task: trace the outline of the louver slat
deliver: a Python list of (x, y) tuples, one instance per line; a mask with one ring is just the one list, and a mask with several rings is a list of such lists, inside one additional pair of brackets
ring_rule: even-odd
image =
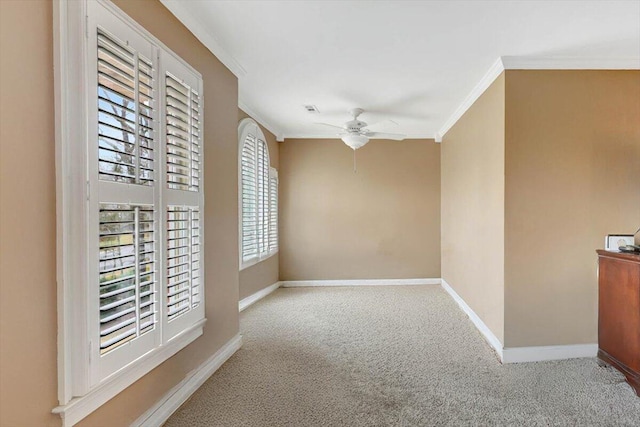
[(99, 215), (99, 271), (100, 349), (101, 355), (112, 350), (154, 328), (156, 322), (155, 313), (155, 279), (154, 220), (152, 207), (118, 204), (101, 204)]
[(154, 165), (153, 147), (150, 142), (153, 135), (153, 67), (149, 61), (106, 32), (98, 29), (97, 65), (98, 91), (98, 137), (99, 143), (98, 162), (99, 178), (103, 180), (133, 184), (151, 185), (154, 179), (153, 169)]

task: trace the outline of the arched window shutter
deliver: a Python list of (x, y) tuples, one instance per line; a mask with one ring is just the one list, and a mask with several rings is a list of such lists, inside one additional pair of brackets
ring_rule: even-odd
[(278, 247), (277, 222), (277, 172), (275, 186), (273, 182), (273, 172), (271, 172), (268, 146), (262, 132), (256, 123), (250, 119), (245, 119), (240, 125), (239, 129), (240, 157), (239, 165), (240, 219), (240, 260), (241, 268), (252, 264), (268, 257), (277, 251)]

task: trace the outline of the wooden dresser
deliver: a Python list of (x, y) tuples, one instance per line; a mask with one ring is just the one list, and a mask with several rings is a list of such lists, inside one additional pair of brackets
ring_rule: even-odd
[(599, 346), (598, 357), (622, 372), (640, 397), (640, 254), (621, 253), (602, 250), (598, 250), (599, 262), (598, 280), (599, 284), (599, 303), (598, 336)]

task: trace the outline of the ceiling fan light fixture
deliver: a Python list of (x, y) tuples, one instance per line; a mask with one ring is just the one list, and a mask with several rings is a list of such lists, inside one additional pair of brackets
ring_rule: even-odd
[(348, 146), (354, 150), (360, 148), (369, 142), (369, 138), (363, 135), (357, 134), (348, 134), (350, 135), (345, 135), (341, 137), (342, 141)]

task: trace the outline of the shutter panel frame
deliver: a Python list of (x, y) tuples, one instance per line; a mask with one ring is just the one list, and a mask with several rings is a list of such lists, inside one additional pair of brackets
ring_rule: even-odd
[(241, 236), (240, 243), (242, 263), (249, 262), (253, 259), (259, 257), (259, 226), (257, 218), (259, 208), (258, 197), (257, 146), (258, 137), (252, 133), (248, 133), (242, 142), (240, 160), (240, 213), (241, 217), (240, 228)]
[[(86, 137), (87, 175), (86, 227), (88, 263), (87, 268), (87, 325), (90, 353), (86, 379), (87, 389), (95, 388), (105, 379), (159, 346), (162, 340), (158, 314), (159, 310), (158, 268), (160, 248), (158, 244), (158, 169), (157, 154), (158, 116), (158, 46), (114, 15), (90, 12), (88, 24), (86, 78), (87, 108)], [(135, 218), (114, 214), (112, 224), (100, 215), (101, 208), (130, 206)], [(132, 244), (125, 251), (120, 244), (110, 247), (108, 241)], [(104, 258), (105, 250), (110, 251), (113, 256)], [(103, 7), (90, 2), (90, 9)]]
[[(164, 108), (161, 123), (161, 184), (163, 191), (162, 210), (166, 233), (163, 237), (162, 307), (166, 314), (163, 319), (163, 338), (169, 340), (191, 325), (204, 319), (204, 290), (205, 267), (202, 261), (204, 254), (204, 184), (202, 172), (204, 156), (202, 120), (204, 115), (203, 80), (199, 73), (174, 55), (167, 55), (160, 66), (161, 84), (164, 88), (161, 102)], [(177, 233), (182, 236), (180, 248), (172, 246)]]
[[(127, 342), (153, 330), (157, 323), (157, 277), (155, 269), (157, 257), (153, 242), (156, 232), (154, 206), (100, 203), (100, 264), (105, 268), (99, 268), (100, 282), (100, 343), (99, 347), (101, 356), (115, 350)], [(133, 274), (123, 273), (119, 278), (117, 273), (126, 271)], [(115, 239), (117, 244), (109, 244)], [(125, 331), (121, 330), (130, 327)]]

